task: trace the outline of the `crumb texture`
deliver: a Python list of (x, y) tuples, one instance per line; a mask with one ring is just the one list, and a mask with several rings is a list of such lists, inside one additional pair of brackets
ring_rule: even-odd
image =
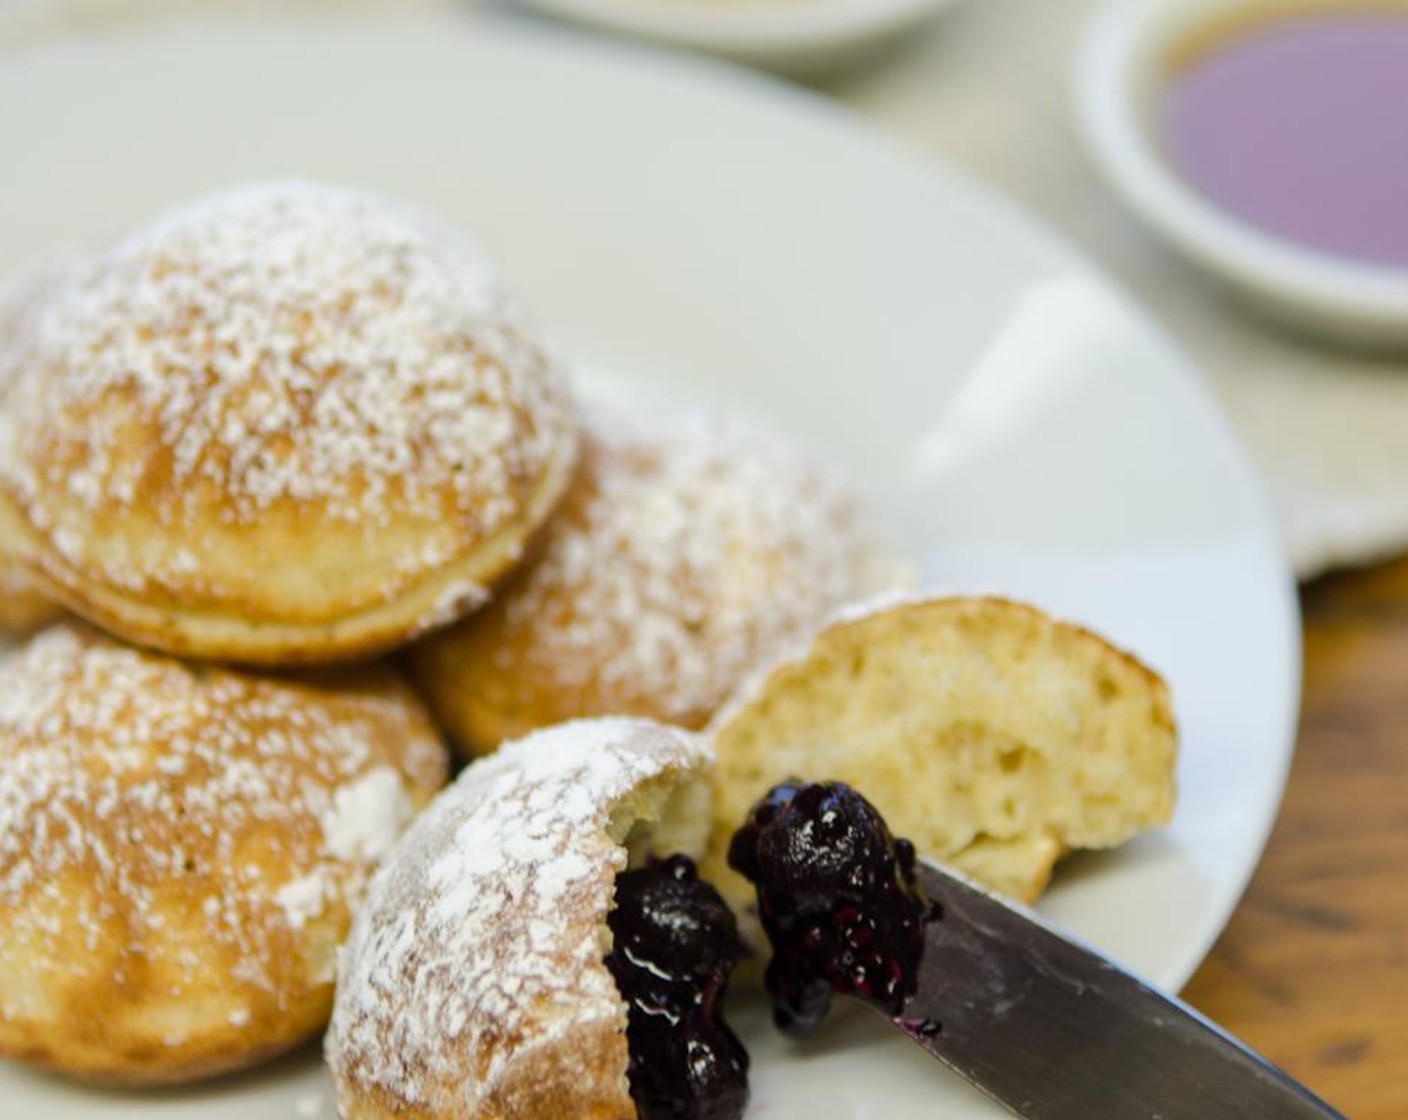
[(922, 855), (949, 860), (990, 886), (1031, 900), (1044, 888), (1054, 862), (1068, 848), (1108, 848), (1169, 819), (1174, 801), (1176, 735), (1167, 687), (1156, 674), (1086, 629), (1054, 619), (1028, 606), (992, 597), (898, 601), (866, 611), (852, 610), (820, 632), (803, 651), (756, 676), (711, 728), (716, 751), (714, 832), (705, 871), (738, 903), (750, 897), (746, 885), (726, 868), (727, 843), (754, 801), (773, 785), (788, 778), (847, 782), (875, 804), (897, 836), (911, 839)]

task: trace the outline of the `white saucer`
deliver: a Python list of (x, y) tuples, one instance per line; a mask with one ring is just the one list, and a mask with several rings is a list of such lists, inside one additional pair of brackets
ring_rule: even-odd
[(785, 74), (812, 76), (861, 61), (954, 4), (957, 0), (520, 0), (528, 6), (564, 19), (606, 30), (626, 33), (661, 43), (704, 51)]
[(1183, 181), (1160, 151), (1150, 126), (1151, 108), (1169, 50), (1249, 9), (1246, 0), (1108, 0), (1091, 21), (1076, 70), (1077, 111), (1088, 146), (1109, 181), (1127, 204), (1183, 255), (1298, 330), (1312, 329), (1358, 345), (1408, 345), (1408, 270), (1362, 263), (1309, 249), (1261, 231), (1220, 209)]

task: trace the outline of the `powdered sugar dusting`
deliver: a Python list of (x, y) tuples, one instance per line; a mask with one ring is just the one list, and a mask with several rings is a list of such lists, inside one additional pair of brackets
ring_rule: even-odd
[(490, 650), (495, 670), (531, 689), (535, 681), (566, 696), (577, 689), (602, 711), (635, 711), (695, 727), (703, 722), (754, 664), (803, 635), (841, 602), (909, 584), (913, 576), (851, 490), (791, 445), (752, 422), (624, 399), (595, 400), (587, 410), (583, 473), (553, 527), (543, 559), (502, 600), (468, 622), (466, 632)]
[(284, 912), (286, 921), (290, 928), (300, 931), (308, 922), (322, 915), (331, 886), (326, 876), (317, 871), (288, 882), (275, 893), (275, 900)]
[[(234, 981), (280, 1002), (291, 979), (279, 947), (336, 901), (356, 906), (378, 858), (390, 844), (389, 830), (407, 823), (411, 790), (422, 801), (445, 780), (445, 751), (416, 703), (388, 671), (349, 671), (322, 683), (275, 680), (179, 662), (125, 647), (82, 626), (65, 625), (49, 630), (0, 666), (0, 909), (9, 939), (43, 945), (45, 915), (63, 911), (75, 877), (89, 887), (93, 903), (72, 914), (90, 946), (119, 935), (128, 952), (195, 975), (212, 960), (233, 961)], [(60, 962), (83, 974), (86, 962)]]
[(334, 793), (329, 811), (324, 814), (321, 824), (328, 853), (339, 859), (378, 862), (387, 854), (414, 814), (413, 806), (398, 773), (385, 766), (369, 770), (352, 783), (338, 788)]
[[(172, 532), (170, 575), (179, 578), (179, 529), (213, 520), (229, 526), (256, 526), (271, 509), (293, 507), (313, 521), (361, 527), (370, 535), (389, 525), (455, 524), (466, 540), (484, 539), (516, 516), (551, 460), (572, 454), (572, 409), (562, 375), (536, 339), (521, 307), (475, 250), (457, 235), (367, 193), (300, 183), (256, 184), (212, 196), (165, 216), (83, 268), (37, 315), (28, 341), (36, 373), (20, 379), (13, 423), (0, 424), (0, 470), (35, 522), (66, 556), (84, 546), (73, 520), (139, 507)], [(444, 538), (425, 553), (423, 538), (409, 533), (402, 554), (389, 558), (398, 575), (435, 568), (446, 560)], [(47, 520), (55, 502), (69, 511), (67, 535)]]
[[(376, 878), (343, 954), (327, 1056), (344, 1101), (353, 1093), (380, 1090), (402, 1104), (445, 1115), (471, 1115), (521, 1054), (547, 1045), (585, 1022), (604, 1021), (624, 1029), (625, 1009), (604, 964), (603, 924), (626, 853), (604, 831), (613, 806), (648, 778), (702, 765), (705, 749), (694, 736), (639, 721), (606, 719), (559, 725), (513, 744), (473, 766), (414, 824)], [(558, 1057), (570, 1083), (574, 1054), (565, 1047)]]

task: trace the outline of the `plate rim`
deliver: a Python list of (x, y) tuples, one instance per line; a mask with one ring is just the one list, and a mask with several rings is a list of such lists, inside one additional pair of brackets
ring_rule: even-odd
[(674, 4), (653, 4), (648, 0), (519, 0), (531, 9), (599, 28), (636, 34), (659, 40), (732, 55), (786, 55), (839, 50), (849, 45), (862, 45), (893, 34), (945, 11), (960, 0), (815, 0), (800, 7), (782, 0), (754, 0), (748, 3), (710, 3), (705, 0), (681, 0)]

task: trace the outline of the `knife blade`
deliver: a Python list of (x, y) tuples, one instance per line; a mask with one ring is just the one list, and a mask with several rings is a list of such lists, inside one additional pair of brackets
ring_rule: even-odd
[(932, 899), (940, 904), (942, 917), (928, 924), (917, 989), (894, 1022), (930, 1053), (1023, 1120), (1344, 1120), (1340, 1113), (1182, 1002), (1161, 992), (1027, 910), (995, 897), (949, 869), (920, 863), (918, 876)]

